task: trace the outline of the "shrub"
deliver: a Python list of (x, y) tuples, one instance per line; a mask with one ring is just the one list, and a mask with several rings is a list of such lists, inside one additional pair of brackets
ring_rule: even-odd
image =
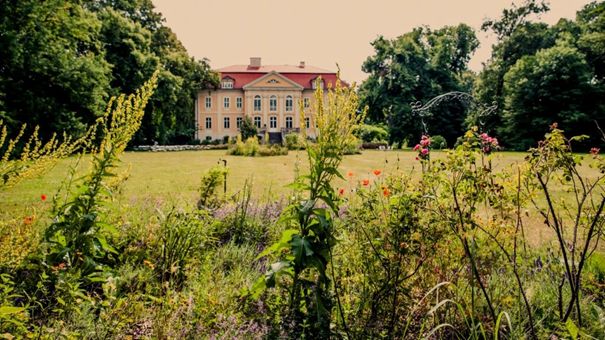
[(289, 148), (276, 145), (265, 144), (261, 145), (256, 137), (252, 137), (247, 139), (245, 143), (241, 142), (241, 137), (238, 136), (237, 141), (228, 148), (227, 154), (231, 155), (242, 156), (268, 156), (287, 155)]
[(362, 124), (356, 128), (354, 134), (365, 143), (378, 142), (385, 142), (388, 138), (388, 133), (386, 129), (380, 126), (374, 125)]
[(256, 137), (258, 133), (258, 131), (252, 120), (249, 116), (245, 116), (243, 120), (242, 121), (239, 131), (240, 131), (241, 137), (243, 140), (247, 140), (249, 138)]
[(430, 137), (431, 139), (431, 147), (434, 149), (440, 150), (448, 148), (447, 147), (447, 142), (445, 138), (443, 136), (439, 135), (435, 135)]
[(200, 195), (197, 203), (198, 209), (213, 209), (219, 206), (221, 202), (218, 193), (219, 188), (225, 184), (225, 179), (228, 172), (228, 168), (221, 166), (214, 166), (203, 175), (199, 191)]
[(285, 146), (286, 146), (288, 150), (301, 150), (305, 148), (304, 143), (304, 141), (300, 135), (296, 133), (290, 133), (285, 136)]

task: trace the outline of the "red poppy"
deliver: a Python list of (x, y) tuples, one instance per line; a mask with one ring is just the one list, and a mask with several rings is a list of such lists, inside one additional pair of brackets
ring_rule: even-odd
[(385, 197), (389, 197), (390, 195), (390, 191), (389, 189), (385, 187), (384, 189), (383, 187), (383, 194)]
[(33, 223), (34, 217), (32, 216), (28, 216), (24, 218), (23, 222), (25, 225), (29, 225)]
[(361, 181), (363, 186), (368, 186), (370, 181), (368, 180), (370, 179), (364, 179)]
[(375, 169), (374, 171), (373, 169), (373, 174), (377, 176), (379, 176), (381, 174), (381, 170), (379, 169)]
[(46, 201), (47, 197), (45, 194), (42, 194), (40, 197), (42, 201)]
[(347, 174), (348, 177), (353, 177), (354, 175), (352, 171), (349, 171)]
[(344, 195), (344, 188), (340, 188), (338, 191), (338, 192), (340, 196)]

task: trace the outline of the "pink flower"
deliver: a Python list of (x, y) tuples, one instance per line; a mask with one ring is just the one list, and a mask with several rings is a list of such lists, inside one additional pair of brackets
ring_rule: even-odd
[(488, 137), (489, 138), (490, 138), (487, 133), (483, 133), (479, 136), (484, 140), (488, 140), (489, 143)]
[(420, 143), (422, 147), (426, 147), (430, 145), (430, 139), (422, 139), (420, 142)]
[(592, 154), (594, 156), (598, 155), (600, 151), (600, 148), (598, 148), (594, 147), (590, 149), (590, 154)]
[(422, 148), (421, 154), (423, 155), (427, 155), (429, 152), (429, 150), (425, 148), (423, 150)]
[(497, 138), (492, 138), (491, 144), (494, 146), (498, 146), (499, 144)]
[(420, 144), (416, 144), (413, 149), (414, 151), (418, 151), (420, 149), (421, 145)]

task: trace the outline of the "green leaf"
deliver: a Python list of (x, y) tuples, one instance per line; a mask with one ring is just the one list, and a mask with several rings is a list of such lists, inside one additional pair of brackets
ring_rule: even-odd
[(570, 335), (573, 340), (576, 340), (578, 337), (579, 333), (579, 329), (571, 319), (568, 319), (565, 324), (566, 328)]
[(270, 254), (277, 252), (282, 249), (289, 247), (291, 239), (294, 235), (298, 233), (298, 229), (287, 229), (282, 232), (282, 235), (279, 241), (273, 244), (258, 255), (254, 260), (257, 260)]
[(2, 316), (19, 313), (24, 311), (26, 309), (21, 307), (5, 306), (0, 306), (0, 316)]

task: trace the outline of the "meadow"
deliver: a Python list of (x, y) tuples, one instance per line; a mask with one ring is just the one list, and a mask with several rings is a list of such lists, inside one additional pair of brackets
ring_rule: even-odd
[[(134, 96), (120, 97), (109, 104), (110, 110), (80, 139), (38, 144), (35, 133), (21, 149), (13, 149), (17, 143), (9, 140), (0, 166), (0, 292), (0, 336), (7, 338), (158, 338), (270, 338), (347, 339), (370, 338), (518, 339), (605, 337), (605, 255), (603, 251), (605, 160), (594, 147), (589, 154), (572, 153), (574, 141), (554, 125), (538, 146), (525, 153), (501, 152), (498, 141), (476, 127), (470, 127), (453, 150), (432, 150), (430, 136), (422, 135), (413, 150), (369, 151), (347, 155), (358, 142), (354, 132), (363, 116), (358, 115), (359, 99), (351, 88), (337, 87), (329, 92), (324, 106), (321, 88), (316, 92), (317, 139), (304, 142), (305, 150), (271, 157), (227, 156), (242, 146), (234, 142), (228, 150), (160, 153), (124, 152), (139, 126), (156, 77)], [(243, 146), (259, 144), (253, 136)]]

